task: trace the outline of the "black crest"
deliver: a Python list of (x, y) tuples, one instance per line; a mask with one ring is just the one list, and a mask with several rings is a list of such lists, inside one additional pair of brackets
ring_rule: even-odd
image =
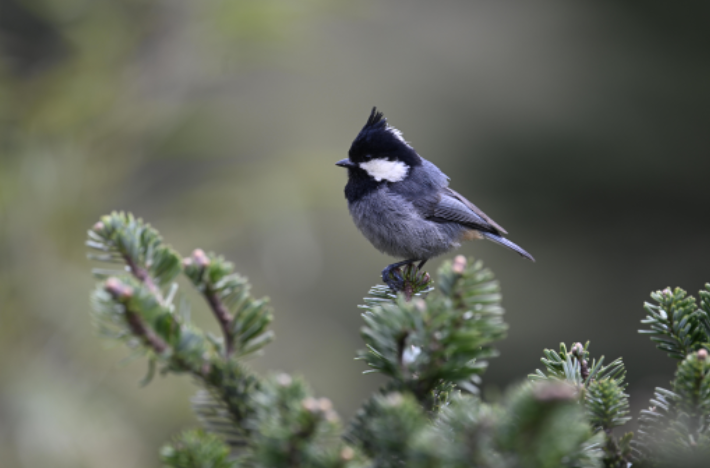
[(370, 115), (366, 124), (362, 130), (379, 127), (384, 128), (387, 122), (387, 120), (382, 112), (377, 111), (377, 107), (373, 107)]
[(355, 139), (349, 151), (349, 159), (354, 162), (363, 162), (373, 158), (386, 158), (391, 160), (398, 159), (412, 166), (420, 165), (420, 159), (412, 147), (403, 140), (399, 131), (388, 125), (387, 120), (382, 113), (374, 106), (365, 125)]

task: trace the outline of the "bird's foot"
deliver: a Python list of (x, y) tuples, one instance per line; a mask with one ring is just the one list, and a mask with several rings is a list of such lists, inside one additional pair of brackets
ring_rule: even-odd
[(412, 259), (390, 265), (385, 268), (382, 272), (382, 277), (383, 281), (394, 293), (403, 292), (408, 302), (414, 295), (423, 292), (428, 291), (431, 285), (431, 279), (427, 273), (421, 270), (426, 260), (420, 262), (418, 266), (415, 266), (416, 259)]
[(388, 266), (382, 271), (382, 276), (383, 282), (389, 286), (391, 290), (395, 293), (404, 289), (405, 282), (400, 269), (401, 263), (396, 263)]

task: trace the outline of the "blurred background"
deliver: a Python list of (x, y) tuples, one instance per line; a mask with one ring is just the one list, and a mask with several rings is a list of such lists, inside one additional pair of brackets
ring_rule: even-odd
[[(376, 252), (351, 224), (342, 192), (347, 174), (333, 164), (343, 157), (375, 104), (415, 148), (453, 178), (453, 186), (489, 214), (539, 260), (534, 265), (491, 243), (469, 243), (459, 252), (484, 260), (501, 281), (510, 332), (484, 378), (486, 393), (492, 396), (538, 367), (542, 348), (591, 339), (591, 353), (626, 360), (634, 416), (647, 402), (654, 386), (668, 384), (674, 364), (637, 332), (650, 291), (676, 285), (694, 294), (710, 279), (710, 26), (710, 4), (703, 1), (468, 1), (182, 0), (0, 0), (0, 463), (4, 468), (159, 466), (157, 450), (174, 432), (197, 424), (187, 401), (195, 389), (188, 379), (158, 378), (145, 389), (137, 384), (147, 368), (144, 361), (125, 362), (126, 350), (98, 340), (89, 321), (88, 295), (94, 284), (83, 244), (86, 230), (105, 212), (128, 209), (152, 223), (183, 256), (197, 247), (222, 253), (253, 281), (255, 295), (273, 298), (277, 341), (250, 364), (257, 372), (284, 371), (305, 375), (319, 395), (330, 397), (345, 420), (381, 382), (352, 357), (361, 344), (358, 304), (391, 259)], [(214, 326), (198, 298), (191, 296), (199, 323)], [(429, 263), (432, 273), (442, 259)]]

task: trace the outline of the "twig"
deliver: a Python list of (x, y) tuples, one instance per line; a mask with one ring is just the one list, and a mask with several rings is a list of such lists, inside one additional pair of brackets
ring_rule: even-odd
[(589, 377), (590, 373), (588, 362), (585, 358), (585, 351), (584, 346), (580, 343), (574, 343), (571, 348), (570, 351), (573, 356), (576, 357), (580, 365), (580, 374), (582, 382), (586, 382), (587, 378)]
[(125, 309), (126, 319), (131, 330), (134, 334), (142, 338), (146, 344), (150, 346), (156, 353), (161, 354), (168, 348), (168, 345), (149, 328), (145, 326), (139, 315), (127, 308)]
[[(204, 282), (203, 294), (221, 328), (224, 336), (225, 350), (225, 358), (229, 358), (234, 349), (234, 336), (231, 329), (233, 318), (217, 293), (211, 289), (209, 281)], [(204, 276), (204, 271), (210, 263), (210, 260), (202, 249), (194, 249), (191, 259), (188, 259), (201, 268), (200, 276)]]
[(116, 278), (109, 278), (106, 282), (105, 289), (115, 300), (123, 305), (127, 322), (132, 332), (158, 354), (164, 353), (169, 347), (151, 328), (146, 326), (139, 314), (132, 310), (128, 306), (128, 301), (133, 295), (133, 289)]
[(225, 341), (225, 357), (229, 357), (232, 353), (234, 349), (234, 337), (231, 331), (232, 318), (227, 309), (219, 298), (217, 294), (209, 288), (205, 288), (204, 295), (212, 310), (215, 317), (219, 323), (223, 333)]
[(412, 281), (406, 280), (405, 281), (403, 291), (405, 298), (405, 302), (410, 302), (414, 294), (414, 286)]
[(156, 285), (146, 269), (139, 266), (132, 257), (127, 254), (123, 254), (123, 257), (129, 267), (132, 274), (147, 287), (150, 292), (157, 297), (159, 303), (163, 305), (163, 299), (161, 291)]

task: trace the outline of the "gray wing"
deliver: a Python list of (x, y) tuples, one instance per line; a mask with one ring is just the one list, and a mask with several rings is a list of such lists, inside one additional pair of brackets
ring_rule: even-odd
[(496, 234), (507, 234), (507, 232), (499, 225), (464, 197), (448, 187), (440, 189), (440, 199), (434, 207), (430, 217), (446, 221), (459, 223), (472, 228)]

